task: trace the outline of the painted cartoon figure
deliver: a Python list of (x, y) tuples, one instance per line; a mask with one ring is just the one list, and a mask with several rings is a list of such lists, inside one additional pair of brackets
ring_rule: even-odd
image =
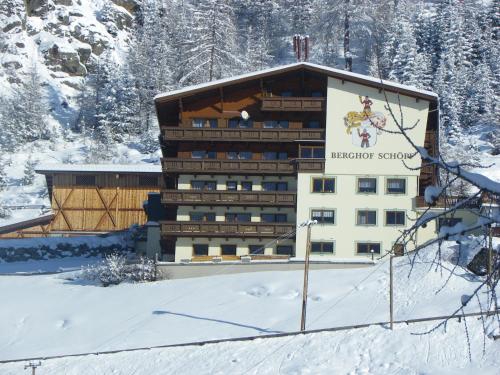
[(358, 127), (357, 131), (358, 135), (361, 139), (361, 148), (366, 148), (370, 147), (369, 138), (370, 140), (371, 136), (367, 131), (364, 127), (362, 132), (361, 133)]
[(362, 96), (359, 96), (359, 100), (362, 105), (363, 103), (363, 111), (367, 119), (370, 116), (371, 112), (371, 105), (373, 105), (373, 103), (368, 96), (365, 96), (363, 100)]

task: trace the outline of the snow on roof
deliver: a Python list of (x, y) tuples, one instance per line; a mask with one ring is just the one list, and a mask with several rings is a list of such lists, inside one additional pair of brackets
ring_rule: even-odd
[(228, 84), (234, 81), (249, 79), (256, 77), (286, 70), (291, 70), (294, 68), (304, 67), (322, 71), (326, 74), (341, 77), (352, 78), (379, 85), (383, 85), (389, 88), (407, 90), (424, 96), (439, 97), (436, 93), (429, 91), (391, 81), (383, 80), (378, 78), (320, 65), (307, 62), (300, 62), (296, 63), (285, 65), (248, 73), (236, 76), (190, 86), (177, 90), (161, 93), (155, 96), (154, 100), (161, 99), (167, 99), (171, 97), (176, 97), (183, 94), (187, 94), (192, 91), (196, 91), (214, 86), (219, 86)]
[(54, 172), (108, 172), (131, 173), (161, 173), (161, 165), (153, 164), (59, 164), (53, 163), (55, 164), (41, 164), (36, 167), (35, 171), (42, 174)]

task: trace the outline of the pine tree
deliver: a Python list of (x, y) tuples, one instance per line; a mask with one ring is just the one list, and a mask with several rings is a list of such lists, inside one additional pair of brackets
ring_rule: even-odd
[(184, 84), (204, 82), (229, 76), (239, 73), (243, 65), (243, 60), (237, 45), (237, 30), (235, 26), (234, 15), (234, 9), (232, 3), (222, 0), (201, 0), (193, 10), (194, 23), (197, 27), (193, 32), (188, 43), (189, 48), (185, 62), (188, 68), (189, 73), (179, 80)]
[(34, 182), (35, 176), (35, 169), (37, 162), (32, 159), (31, 154), (26, 161), (24, 168), (24, 176), (22, 180), (22, 184), (25, 185), (30, 185)]
[(7, 181), (6, 164), (0, 156), (0, 191), (3, 191), (7, 186)]

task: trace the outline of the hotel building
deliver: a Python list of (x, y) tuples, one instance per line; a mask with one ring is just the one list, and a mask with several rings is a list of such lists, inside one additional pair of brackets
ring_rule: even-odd
[[(436, 94), (403, 85), (309, 63), (298, 63), (213, 82), (158, 95), (155, 102), (161, 133), (163, 184), (161, 199), (166, 219), (160, 223), (163, 259), (199, 261), (212, 259), (233, 260), (252, 253), (258, 259), (287, 256), (304, 257), (307, 230), (299, 225), (310, 218), (319, 222), (311, 227), (311, 255), (325, 259), (359, 260), (391, 250), (400, 231), (413, 223), (424, 205), (422, 197), (425, 187), (436, 182), (436, 173), (432, 168), (412, 169), (421, 165), (421, 161), (404, 137), (394, 133), (396, 126), (387, 104), (397, 119), (402, 120), (414, 144), (425, 147), (434, 156), (437, 152), (438, 111)], [(423, 242), (436, 235), (436, 227), (434, 223), (418, 233), (418, 241)]]

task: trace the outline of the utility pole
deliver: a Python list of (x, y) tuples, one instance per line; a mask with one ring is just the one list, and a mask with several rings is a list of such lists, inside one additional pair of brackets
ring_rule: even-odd
[(390, 329), (393, 330), (394, 321), (393, 308), (393, 260), (393, 256), (391, 253), (389, 256), (389, 263), (390, 269), (389, 276), (390, 286), (389, 291), (390, 311)]
[(30, 361), (29, 364), (25, 365), (24, 368), (25, 370), (29, 368), (33, 369), (32, 370), (32, 375), (35, 375), (36, 373), (36, 368), (40, 366), (41, 366), (41, 361), (35, 362)]
[(492, 285), (492, 272), (493, 254), (492, 233), (493, 229), (491, 223), (488, 229), (489, 244), (488, 242), (488, 257), (487, 264), (488, 272), (488, 276), (490, 279), (490, 285)]
[(306, 250), (304, 266), (304, 274), (303, 295), (302, 304), (301, 327), (301, 332), (305, 331), (306, 319), (307, 302), (308, 284), (309, 262), (311, 244), (310, 241), (311, 229), (311, 225), (317, 224), (317, 220), (309, 220), (304, 223), (307, 227), (307, 231)]

